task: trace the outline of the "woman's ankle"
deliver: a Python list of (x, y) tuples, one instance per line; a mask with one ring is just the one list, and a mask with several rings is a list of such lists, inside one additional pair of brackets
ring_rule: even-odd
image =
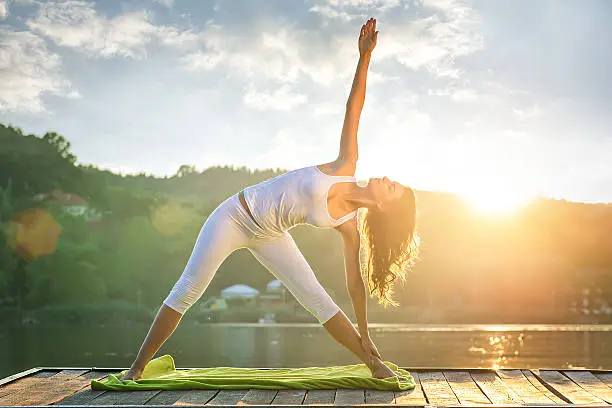
[(369, 361), (366, 364), (371, 371), (372, 371), (378, 367), (382, 364), (384, 364), (378, 357), (374, 355), (370, 355), (369, 357)]
[(129, 368), (129, 371), (132, 371), (134, 373), (142, 373), (144, 371), (144, 367), (140, 368), (139, 366), (134, 366), (134, 365)]

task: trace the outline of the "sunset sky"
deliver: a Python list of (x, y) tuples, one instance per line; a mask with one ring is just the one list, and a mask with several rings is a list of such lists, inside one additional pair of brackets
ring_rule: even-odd
[(55, 130), (68, 139), (79, 162), (128, 173), (145, 172), (158, 176), (173, 175), (182, 164), (194, 164), (199, 171), (213, 165), (292, 169), (332, 161), (337, 157), (344, 109), (358, 57), (357, 40), (360, 27), (370, 17), (376, 17), (379, 35), (370, 66), (366, 99), (359, 130), (360, 156), (355, 177), (362, 179), (384, 176), (422, 190), (505, 197), (541, 196), (588, 202), (612, 202), (612, 59), (610, 52), (612, 2), (601, 0), (500, 0), (496, 1), (438, 0), (292, 0), (258, 1), (248, 0), (66, 1), (0, 0), (0, 121), (39, 135)]

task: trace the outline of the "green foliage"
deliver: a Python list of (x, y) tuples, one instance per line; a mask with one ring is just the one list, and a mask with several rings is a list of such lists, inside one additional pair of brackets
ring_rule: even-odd
[[(192, 165), (182, 165), (172, 177), (157, 178), (147, 174), (121, 175), (89, 165), (77, 165), (68, 140), (53, 131), (41, 137), (26, 135), (18, 128), (0, 125), (0, 306), (7, 310), (25, 310), (27, 314), (46, 322), (110, 322), (131, 318), (148, 322), (184, 269), (203, 223), (217, 205), (243, 188), (278, 175), (285, 170), (250, 170), (244, 167), (215, 166), (199, 171)], [(612, 249), (607, 236), (612, 226), (612, 206), (575, 203), (559, 200), (538, 200), (514, 215), (495, 218), (476, 213), (454, 195), (418, 191), (419, 220), (418, 229), (422, 244), (420, 260), (408, 278), (408, 284), (395, 290), (401, 308), (383, 310), (370, 298), (367, 310), (372, 322), (478, 322), (482, 321), (517, 322), (538, 318), (548, 322), (583, 318), (569, 312), (572, 303), (582, 303), (584, 288), (598, 295), (589, 300), (596, 306), (599, 299), (612, 299)], [(290, 231), (320, 281), (347, 314), (352, 315), (352, 308), (345, 285), (342, 243), (335, 231), (299, 226)], [(23, 260), (14, 246), (14, 215), (32, 208), (43, 208), (62, 226), (54, 253)], [(267, 283), (274, 278), (246, 249), (240, 249), (223, 263), (202, 298), (218, 295), (221, 288), (238, 283), (248, 284), (263, 292)], [(64, 213), (63, 207), (49, 198), (37, 199), (36, 194), (48, 194), (55, 190), (77, 195), (86, 201), (89, 208), (102, 214), (99, 222)], [(257, 321), (262, 311), (251, 308), (237, 308), (216, 317), (228, 321)], [(278, 321), (315, 321), (307, 312), (279, 311)], [(207, 322), (210, 317), (199, 312), (196, 304), (185, 317)]]
[(56, 188), (82, 193), (84, 189), (85, 178), (83, 172), (73, 164), (77, 158), (69, 152), (70, 144), (61, 136), (53, 132), (45, 134), (42, 139), (32, 135), (23, 135), (21, 131), (13, 128), (0, 125), (0, 186), (7, 186), (10, 179), (15, 197), (30, 197), (36, 194), (49, 192)]
[(234, 307), (223, 311), (220, 315), (219, 322), (240, 322), (257, 323), (262, 316), (261, 311), (255, 308), (249, 307)]
[(151, 323), (154, 317), (148, 309), (138, 307), (127, 301), (119, 300), (106, 300), (102, 301), (53, 303), (32, 311), (26, 313), (25, 318), (40, 324), (120, 324), (129, 322), (146, 323)]

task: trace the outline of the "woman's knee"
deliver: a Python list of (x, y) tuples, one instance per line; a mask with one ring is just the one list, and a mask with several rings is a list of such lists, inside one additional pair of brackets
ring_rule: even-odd
[(315, 316), (321, 325), (323, 325), (329, 321), (333, 317), (341, 311), (340, 307), (333, 301), (324, 308), (319, 311)]
[(206, 288), (206, 283), (200, 282), (189, 282), (183, 274), (176, 283), (166, 298), (163, 303), (180, 313), (183, 314), (200, 298)]
[(300, 291), (300, 303), (318, 320), (320, 324), (323, 324), (340, 311), (340, 308), (320, 284), (316, 285), (309, 285), (314, 287)]

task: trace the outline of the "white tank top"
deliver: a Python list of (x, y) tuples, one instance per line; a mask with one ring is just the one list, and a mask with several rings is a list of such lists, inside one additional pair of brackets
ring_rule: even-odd
[(244, 193), (245, 200), (254, 218), (264, 229), (279, 232), (283, 232), (299, 224), (308, 224), (322, 228), (336, 227), (357, 215), (357, 210), (353, 211), (338, 219), (333, 219), (327, 209), (327, 198), (331, 185), (340, 182), (356, 182), (356, 178), (352, 176), (331, 176), (324, 173), (315, 165), (290, 171), (275, 177), (245, 188)]

